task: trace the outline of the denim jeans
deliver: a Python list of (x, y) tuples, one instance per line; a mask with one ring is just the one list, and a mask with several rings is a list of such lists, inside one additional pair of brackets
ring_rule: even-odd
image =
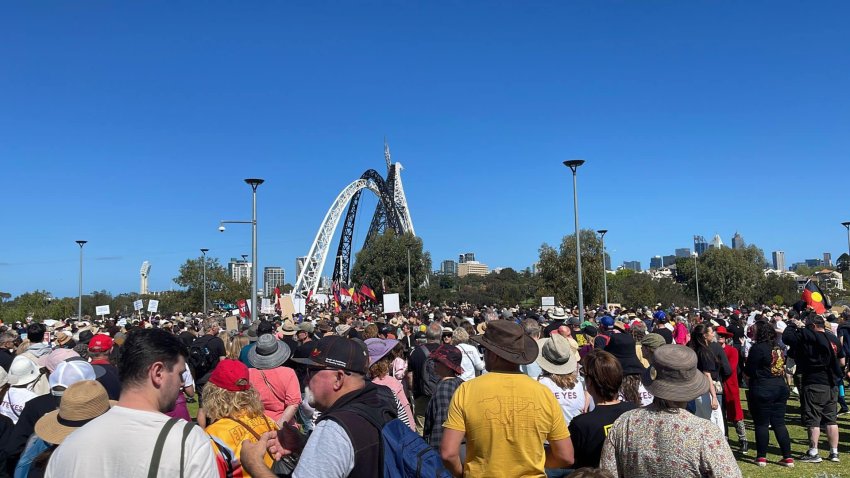
[(774, 433), (784, 458), (791, 457), (791, 447), (789, 434), (785, 422), (786, 405), (789, 395), (789, 388), (785, 385), (765, 385), (754, 381), (750, 385), (749, 401), (750, 412), (753, 418), (755, 430), (757, 457), (766, 457), (769, 440), (769, 426), (773, 428)]

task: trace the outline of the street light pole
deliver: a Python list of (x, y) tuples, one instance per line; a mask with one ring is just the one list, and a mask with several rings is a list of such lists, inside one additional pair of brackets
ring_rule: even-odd
[(604, 242), (604, 236), (608, 231), (604, 229), (596, 231), (600, 234), (600, 236), (602, 251), (603, 279), (604, 287), (604, 305), (607, 312), (608, 309), (608, 300), (607, 279), (607, 275), (606, 258)]
[(80, 249), (79, 275), (79, 282), (78, 305), (78, 320), (82, 320), (82, 288), (83, 266), (83, 246), (88, 242), (85, 240), (78, 240), (74, 241), (79, 245)]
[(574, 200), (575, 235), (576, 235), (576, 259), (577, 269), (578, 291), (578, 305), (580, 322), (584, 322), (584, 314), (583, 291), (581, 261), (580, 235), (577, 196), (577, 168), (584, 164), (585, 160), (569, 160), (562, 163), (572, 170), (573, 178)]
[(264, 179), (254, 178), (249, 178), (244, 180), (248, 184), (252, 187), (252, 282), (251, 319), (252, 323), (256, 323), (257, 319), (257, 269), (258, 264), (257, 241), (257, 210), (256, 195), (257, 187), (263, 183)]
[(698, 255), (695, 251), (693, 254), (695, 265), (695, 270), (696, 292), (697, 306), (698, 312), (700, 309), (700, 297), (699, 290), (698, 267)]
[(848, 222), (842, 222), (841, 224), (847, 229), (848, 235), (848, 258), (846, 262), (847, 267), (848, 265), (848, 270), (850, 270), (850, 221), (846, 221)]
[(203, 317), (206, 318), (207, 316), (207, 295), (206, 262), (206, 253), (210, 250), (207, 248), (201, 248), (203, 265)]

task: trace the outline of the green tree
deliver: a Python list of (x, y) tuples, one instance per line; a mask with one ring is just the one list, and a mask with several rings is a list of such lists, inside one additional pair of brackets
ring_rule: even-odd
[[(251, 286), (249, 281), (234, 281), (225, 267), (220, 264), (217, 258), (206, 256), (206, 273), (207, 299), (209, 303), (221, 302), (232, 303), (239, 299), (248, 299), (251, 295)], [(183, 296), (178, 294), (170, 298), (166, 303), (173, 301), (175, 306), (180, 305), (184, 308), (178, 309), (185, 312), (203, 310), (204, 258), (189, 259), (180, 266), (178, 276), (173, 279), (176, 284), (186, 289), (187, 295)]]
[(422, 239), (411, 234), (397, 234), (389, 228), (385, 233), (374, 238), (368, 247), (364, 248), (357, 253), (352, 273), (352, 280), (357, 283), (367, 285), (380, 294), (394, 292), (398, 292), (403, 303), (408, 300), (408, 249), (410, 252), (410, 262), (411, 288), (416, 298), (420, 284), (424, 283), (427, 276), (431, 270), (431, 255), (423, 250), (423, 244)]
[(718, 249), (710, 248), (698, 258), (698, 270), (695, 274), (694, 260), (689, 258), (681, 258), (676, 261), (677, 272), (685, 284), (689, 294), (696, 294), (696, 276), (698, 272), (701, 303), (719, 306), (734, 304), (741, 302), (753, 303), (757, 296), (757, 292), (764, 282), (764, 270), (767, 265), (762, 251), (753, 244), (740, 249), (722, 248)]
[(836, 270), (843, 273), (850, 272), (850, 256), (848, 256), (848, 253), (843, 253), (836, 259)]
[[(576, 304), (578, 295), (576, 248), (575, 235), (564, 236), (558, 251), (544, 242), (539, 251), (541, 286), (540, 295), (551, 295), (555, 297), (557, 302), (563, 304)], [(594, 230), (581, 230), (581, 250), (583, 297), (585, 305), (602, 303), (604, 289), (603, 282), (603, 268), (601, 243)]]

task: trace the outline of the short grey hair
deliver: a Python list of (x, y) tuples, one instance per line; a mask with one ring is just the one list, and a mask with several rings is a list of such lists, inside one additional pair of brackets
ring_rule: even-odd
[(532, 319), (525, 319), (522, 323), (523, 331), (524, 329), (525, 334), (533, 338), (539, 338), (541, 330), (540, 324), (536, 320)]
[(433, 322), (427, 327), (426, 334), (426, 339), (430, 342), (436, 342), (440, 340), (442, 336), (442, 325), (438, 322)]
[(11, 329), (0, 333), (0, 343), (13, 342), (18, 338), (18, 333)]

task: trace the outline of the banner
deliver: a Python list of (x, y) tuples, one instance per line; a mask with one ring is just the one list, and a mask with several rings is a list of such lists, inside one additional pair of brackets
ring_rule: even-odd
[(133, 302), (134, 309), (135, 311), (139, 311), (143, 309), (143, 301), (140, 299)]
[(110, 313), (110, 306), (108, 305), (103, 305), (101, 306), (96, 306), (96, 315), (104, 316), (105, 315), (109, 315)]
[(237, 306), (239, 310), (240, 317), (242, 318), (246, 318), (250, 316), (250, 311), (246, 300), (242, 299), (238, 299), (240, 300), (237, 300)]
[(266, 314), (274, 314), (275, 311), (270, 298), (262, 298), (261, 309), (261, 313)]
[(148, 312), (154, 313), (158, 312), (158, 307), (159, 301), (157, 300), (149, 300), (148, 307)]
[(398, 292), (393, 294), (383, 294), (383, 302), (384, 304), (383, 311), (385, 314), (390, 313), (395, 313), (400, 312), (399, 296)]

